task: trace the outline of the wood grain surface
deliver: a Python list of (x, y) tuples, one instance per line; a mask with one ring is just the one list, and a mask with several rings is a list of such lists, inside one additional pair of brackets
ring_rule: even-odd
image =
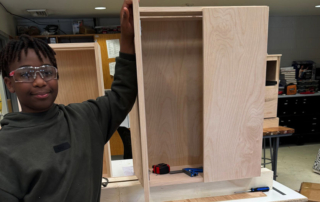
[(140, 129), (138, 101), (136, 101), (131, 111), (129, 116), (130, 118), (131, 136), (132, 152), (133, 161), (134, 173), (136, 175), (140, 182), (142, 186), (144, 185), (143, 176), (143, 165), (142, 161), (141, 138)]
[(145, 202), (149, 202), (150, 196), (149, 178), (148, 173), (148, 159), (147, 136), (146, 118), (145, 103), (144, 80), (144, 71), (142, 54), (141, 35), (140, 13), (139, 10), (139, 0), (133, 0), (133, 12), (134, 28), (135, 40), (134, 38), (135, 46), (136, 58), (137, 72), (138, 94), (138, 103), (137, 101), (139, 111), (140, 131), (141, 144), (142, 166), (143, 181), (144, 191)]
[(142, 46), (144, 73), (145, 101), (147, 127), (149, 166), (161, 163), (166, 163), (173, 166), (199, 164), (203, 164), (203, 119), (202, 115), (203, 111), (203, 97), (202, 93), (203, 67), (202, 40), (202, 25), (201, 21), (158, 21), (154, 22), (142, 21)]
[(222, 201), (236, 200), (243, 199), (257, 198), (262, 197), (267, 197), (267, 195), (262, 192), (253, 192), (251, 193), (243, 193), (230, 195), (220, 196), (210, 197), (204, 198), (190, 199), (182, 200), (170, 201), (173, 202), (205, 202)]
[(266, 128), (263, 129), (263, 135), (266, 136), (271, 135), (286, 134), (291, 134), (295, 132), (296, 131), (292, 128), (290, 128), (279, 126), (278, 127), (274, 127)]
[(262, 143), (263, 115), (265, 96), (266, 60), (267, 53), (268, 21), (268, 7), (218, 7), (214, 8), (204, 8), (203, 13), (204, 37), (204, 181), (208, 182), (246, 178), (260, 176), (261, 148)]
[(265, 99), (264, 114), (264, 118), (273, 118), (277, 116), (277, 112), (278, 94), (278, 85), (274, 86), (266, 86), (265, 89)]
[(202, 15), (202, 11), (203, 7), (140, 7), (140, 15), (143, 16), (178, 16), (197, 15)]
[(264, 119), (263, 128), (278, 127), (279, 125), (279, 118), (266, 118)]
[(56, 51), (57, 67), (58, 65), (59, 77), (59, 93), (55, 102), (55, 103), (67, 105), (71, 103), (79, 103), (89, 99), (95, 99), (100, 96), (99, 91), (97, 79), (96, 64), (95, 55), (94, 50), (75, 50), (73, 51)]

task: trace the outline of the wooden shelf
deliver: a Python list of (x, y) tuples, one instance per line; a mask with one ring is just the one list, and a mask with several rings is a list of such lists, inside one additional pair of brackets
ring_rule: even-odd
[(36, 35), (31, 37), (40, 38), (64, 38), (68, 37), (66, 38), (73, 37), (93, 37), (97, 34), (74, 34), (70, 35)]
[[(200, 182), (204, 182), (203, 175), (203, 173), (199, 173), (199, 175), (195, 177), (191, 177), (184, 173), (173, 174), (169, 174), (159, 175), (152, 173), (152, 171), (150, 171), (150, 187), (160, 186), (173, 185), (180, 184), (195, 183)], [(170, 171), (180, 170), (184, 168), (195, 168), (203, 166), (201, 165), (186, 165), (182, 166), (174, 166), (170, 168), (172, 170)]]

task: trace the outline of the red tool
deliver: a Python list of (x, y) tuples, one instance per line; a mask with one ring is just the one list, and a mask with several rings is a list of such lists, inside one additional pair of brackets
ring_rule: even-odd
[(162, 163), (161, 164), (155, 165), (152, 166), (153, 170), (153, 173), (160, 174), (166, 174), (170, 172), (170, 166), (168, 164)]

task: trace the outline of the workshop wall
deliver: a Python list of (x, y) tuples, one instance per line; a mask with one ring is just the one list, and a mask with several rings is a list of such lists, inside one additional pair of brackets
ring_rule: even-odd
[[(269, 28), (268, 51), (269, 54), (282, 54), (281, 66), (291, 66), (293, 60), (312, 60), (319, 64), (320, 64), (320, 16), (271, 16), (269, 20)], [(72, 22), (81, 18), (73, 19), (46, 19), (32, 18), (42, 24), (55, 24), (60, 25), (61, 29), (68, 34), (72, 34)], [(97, 18), (97, 26), (120, 25), (120, 18), (116, 17), (112, 17), (110, 18)], [(21, 19), (17, 19), (17, 25), (26, 25), (31, 26), (36, 24), (29, 21)], [(85, 25), (93, 26), (93, 18), (83, 18)], [(4, 14), (0, 8), (0, 21), (4, 21), (6, 23), (0, 23), (0, 30), (8, 22), (2, 19), (1, 14)], [(39, 27), (44, 29), (45, 25)], [(11, 27), (11, 29), (15, 27)]]
[(292, 61), (299, 60), (312, 60), (319, 64), (320, 64), (320, 16), (288, 16), (286, 17), (270, 17), (269, 22), (269, 29), (268, 52), (270, 54), (282, 54), (281, 63), (281, 67), (290, 66), (292, 65)]
[(15, 21), (13, 17), (5, 11), (3, 7), (0, 7), (0, 31), (5, 32), (3, 33), (13, 36), (17, 35), (16, 34), (16, 28)]
[[(16, 19), (18, 27), (19, 26), (36, 26), (41, 29), (41, 33), (47, 25), (58, 25), (62, 31), (63, 31), (67, 34), (73, 34), (72, 27), (73, 22), (79, 20), (83, 20), (84, 24), (84, 25), (93, 27), (94, 26), (94, 22), (93, 18), (72, 18), (68, 19), (64, 18), (59, 19), (39, 18), (31, 18), (38, 23), (44, 25), (38, 25), (28, 20), (22, 19)], [(97, 26), (120, 25), (120, 18), (97, 18)], [(61, 33), (59, 34), (63, 34), (65, 33)]]
[(60, 34), (65, 34), (63, 33), (64, 31), (66, 34), (73, 34), (73, 32), (72, 25), (74, 21), (83, 20), (85, 26), (94, 26), (94, 23), (93, 18), (65, 18), (61, 19), (55, 18), (57, 19), (41, 18), (33, 18), (31, 19), (35, 21), (40, 24), (42, 25), (38, 25), (28, 20), (24, 19), (17, 19), (17, 26), (34, 26), (39, 27), (42, 33), (47, 25), (58, 25), (60, 28), (63, 32)]

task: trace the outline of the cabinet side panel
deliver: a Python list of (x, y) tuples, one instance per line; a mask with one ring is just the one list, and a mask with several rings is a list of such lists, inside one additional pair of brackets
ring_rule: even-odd
[(133, 160), (134, 172), (137, 177), (142, 185), (142, 187), (144, 183), (143, 180), (143, 167), (142, 160), (141, 145), (141, 141), (139, 116), (139, 112), (138, 105), (137, 101), (136, 101), (129, 115), (130, 116), (130, 120), (131, 140), (132, 148)]
[(166, 163), (172, 166), (203, 164), (203, 138), (202, 125), (203, 97), (202, 92), (203, 82), (202, 83), (203, 74), (202, 22), (198, 21), (142, 21), (142, 38), (144, 74), (144, 79), (146, 106), (149, 166), (161, 163)]
[(210, 182), (254, 177), (260, 175), (261, 151), (263, 128), (265, 93), (266, 61), (267, 51), (268, 16), (268, 7), (232, 7), (218, 8), (204, 8), (203, 15), (204, 39), (204, 182)]
[(59, 69), (59, 88), (64, 90), (60, 90), (55, 103), (67, 105), (71, 103), (80, 103), (89, 99), (95, 99), (101, 95), (97, 80), (97, 75), (96, 68), (100, 68), (99, 64), (96, 64), (96, 59), (94, 50), (79, 50), (75, 49), (70, 51), (63, 51), (57, 50), (56, 53), (57, 65)]
[(138, 100), (137, 105), (138, 103), (139, 117), (139, 123), (141, 140), (141, 144), (142, 168), (143, 182), (145, 197), (145, 202), (149, 202), (150, 194), (148, 166), (148, 161), (147, 138), (146, 119), (145, 106), (144, 83), (143, 67), (142, 58), (141, 34), (140, 14), (139, 9), (139, 0), (133, 0), (133, 11), (134, 33), (135, 37), (134, 40), (135, 44), (136, 60), (137, 71), (138, 93)]

